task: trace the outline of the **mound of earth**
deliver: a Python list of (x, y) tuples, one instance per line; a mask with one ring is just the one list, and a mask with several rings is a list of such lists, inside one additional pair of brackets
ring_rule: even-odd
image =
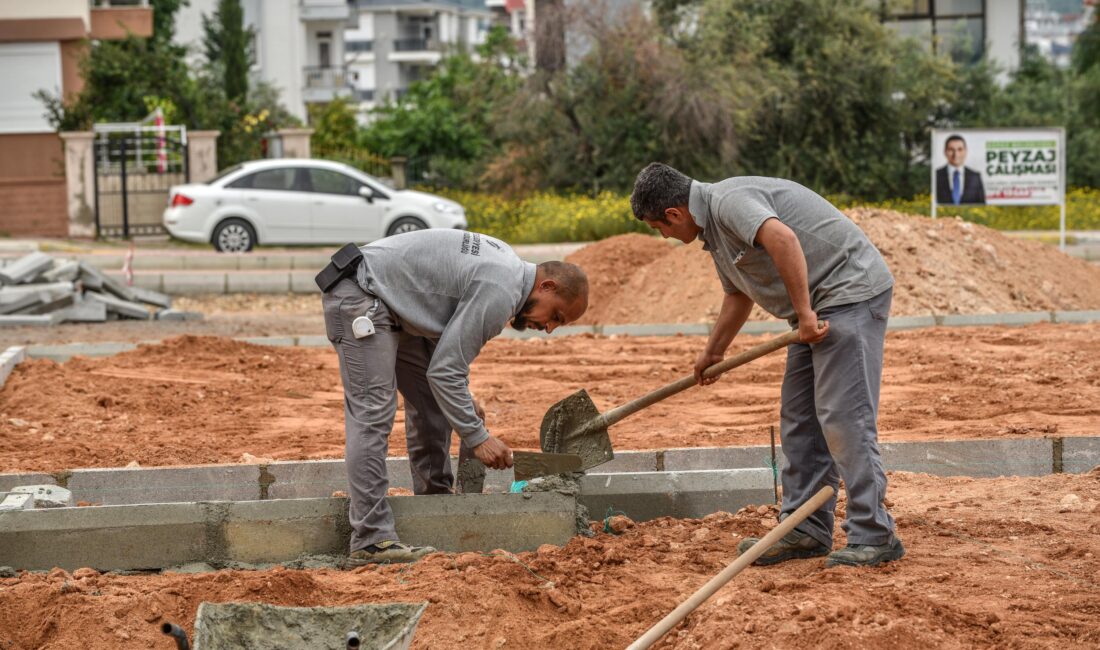
[[(882, 253), (896, 279), (892, 315), (971, 314), (1100, 308), (1100, 268), (1066, 255), (1051, 246), (1035, 241), (1011, 238), (999, 232), (955, 218), (933, 219), (886, 210), (858, 208), (845, 213), (860, 226)], [(712, 321), (718, 314), (723, 294), (710, 255), (702, 250), (700, 241), (683, 247), (637, 233), (610, 238), (583, 248), (566, 258), (587, 270), (591, 284), (590, 307), (580, 324), (683, 323)], [(752, 321), (772, 318), (758, 308), (753, 308)]]

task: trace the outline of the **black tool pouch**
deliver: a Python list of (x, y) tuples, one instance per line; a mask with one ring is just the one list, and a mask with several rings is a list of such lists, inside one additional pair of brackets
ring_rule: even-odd
[(329, 264), (316, 276), (315, 281), (322, 292), (326, 292), (333, 288), (339, 281), (356, 273), (359, 263), (362, 258), (362, 252), (357, 245), (350, 243), (344, 246), (333, 255)]

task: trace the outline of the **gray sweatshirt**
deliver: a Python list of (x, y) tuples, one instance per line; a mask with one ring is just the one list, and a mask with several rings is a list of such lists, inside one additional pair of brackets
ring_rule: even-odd
[(453, 428), (468, 446), (473, 447), (485, 441), (489, 435), (484, 423), (476, 414), (468, 385), (469, 366), (488, 340), (496, 336), (522, 308), (534, 285), (536, 266), (521, 260), (504, 242), (481, 234), (456, 230), (430, 229), (392, 236), (362, 247), (363, 259), (356, 278), (361, 287), (384, 302), (405, 332), (437, 342), (426, 374), (437, 403)]

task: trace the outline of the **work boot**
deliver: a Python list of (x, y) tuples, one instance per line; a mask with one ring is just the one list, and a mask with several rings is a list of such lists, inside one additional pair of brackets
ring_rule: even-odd
[(905, 555), (905, 550), (900, 539), (892, 535), (888, 543), (881, 545), (854, 545), (850, 544), (845, 548), (830, 554), (825, 563), (825, 567), (844, 566), (866, 566), (875, 567), (883, 563), (900, 559)]
[(348, 564), (355, 566), (376, 563), (401, 563), (414, 562), (432, 553), (437, 552), (435, 548), (428, 546), (419, 547), (410, 545), (394, 540), (389, 540), (376, 543), (350, 553)]
[[(800, 559), (824, 556), (829, 553), (829, 548), (810, 536), (795, 530), (782, 537), (780, 541), (768, 548), (753, 564), (761, 566), (771, 565), (794, 559)], [(738, 554), (745, 554), (760, 538), (750, 538), (743, 539), (738, 545)]]

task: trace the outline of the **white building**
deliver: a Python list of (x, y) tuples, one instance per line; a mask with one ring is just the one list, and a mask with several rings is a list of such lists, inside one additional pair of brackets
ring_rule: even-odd
[[(352, 0), (241, 0), (245, 25), (255, 31), (255, 62), (252, 73), (255, 77), (279, 88), (281, 101), (292, 114), (305, 121), (308, 115), (307, 104), (326, 103), (338, 96), (351, 96), (352, 90), (345, 62), (344, 29), (354, 25), (357, 17)], [(202, 57), (202, 15), (212, 15), (217, 8), (218, 0), (190, 0), (190, 5), (180, 9), (176, 23), (175, 41), (190, 48), (195, 61)]]
[(348, 72), (356, 97), (364, 111), (388, 99), (400, 97), (413, 82), (427, 77), (446, 53), (483, 43), (495, 17), (483, 0), (357, 0), (355, 9), (358, 13), (358, 25), (345, 31)]

